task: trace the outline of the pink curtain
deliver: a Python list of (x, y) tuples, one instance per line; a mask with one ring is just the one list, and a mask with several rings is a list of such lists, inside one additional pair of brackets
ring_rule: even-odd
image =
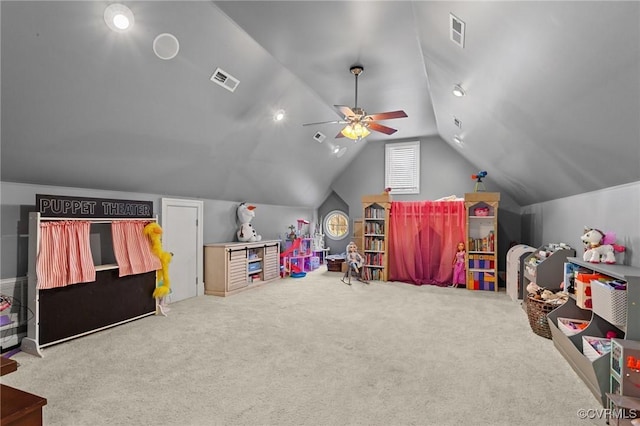
[(112, 233), (114, 253), (119, 267), (119, 277), (148, 272), (161, 269), (161, 265), (160, 261), (151, 251), (150, 241), (143, 233), (143, 228), (150, 222), (142, 221), (114, 221), (112, 224)]
[(95, 281), (95, 268), (91, 253), (89, 240), (90, 230), (90, 221), (63, 221), (61, 222), (41, 222), (40, 227), (40, 241), (36, 263), (37, 280), (39, 289), (47, 289), (66, 286), (72, 284)]
[(412, 283), (417, 285), (430, 284), (443, 286), (451, 284), (453, 275), (453, 263), (458, 243), (465, 241), (465, 229), (466, 223), (464, 201), (422, 201), (418, 202), (391, 202), (389, 233), (389, 280)]

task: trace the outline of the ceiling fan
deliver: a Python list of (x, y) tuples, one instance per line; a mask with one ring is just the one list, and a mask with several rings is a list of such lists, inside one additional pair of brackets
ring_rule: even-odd
[(407, 114), (402, 110), (392, 111), (373, 114), (368, 114), (363, 109), (358, 107), (358, 77), (365, 69), (359, 65), (355, 65), (350, 68), (350, 72), (355, 76), (355, 104), (353, 108), (342, 105), (333, 105), (339, 115), (344, 117), (340, 120), (310, 123), (302, 124), (305, 126), (324, 124), (347, 124), (336, 136), (336, 138), (346, 137), (353, 140), (358, 141), (369, 135), (371, 130), (390, 135), (398, 130), (381, 124), (376, 121), (407, 117)]

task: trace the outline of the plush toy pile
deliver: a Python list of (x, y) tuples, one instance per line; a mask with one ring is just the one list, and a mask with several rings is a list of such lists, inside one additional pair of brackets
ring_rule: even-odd
[(535, 282), (530, 282), (527, 286), (526, 290), (532, 298), (538, 300), (542, 300), (546, 302), (559, 305), (564, 303), (568, 300), (568, 295), (562, 291), (554, 292), (545, 288), (538, 286)]

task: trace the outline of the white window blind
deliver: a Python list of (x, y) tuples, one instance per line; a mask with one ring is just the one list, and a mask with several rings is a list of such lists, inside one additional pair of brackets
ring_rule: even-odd
[(414, 142), (385, 144), (385, 188), (391, 188), (391, 194), (420, 194), (420, 189), (419, 185), (420, 181), (420, 144), (418, 140)]

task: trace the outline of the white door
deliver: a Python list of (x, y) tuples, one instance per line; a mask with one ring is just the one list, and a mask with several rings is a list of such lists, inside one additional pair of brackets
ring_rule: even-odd
[(169, 300), (171, 303), (204, 294), (202, 267), (203, 258), (202, 227), (203, 205), (201, 201), (162, 198), (162, 206), (163, 250), (174, 253), (169, 268), (169, 274), (171, 289)]

